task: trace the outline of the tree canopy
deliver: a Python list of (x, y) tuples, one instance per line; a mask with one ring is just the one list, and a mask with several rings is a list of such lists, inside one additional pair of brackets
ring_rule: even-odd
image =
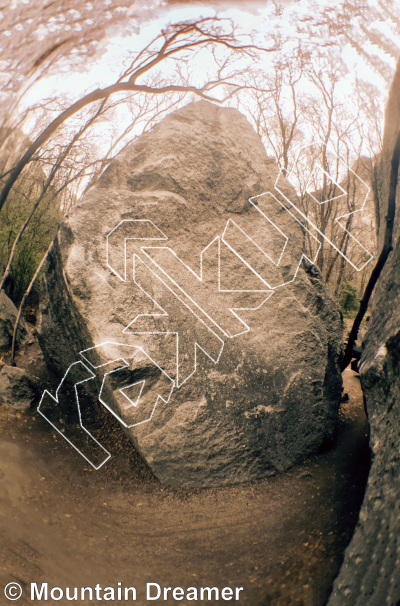
[[(1, 289), (23, 250), (31, 240), (34, 251), (29, 272), (31, 276), (58, 225), (57, 212), (66, 213), (79, 195), (96, 180), (119, 150), (173, 109), (197, 97), (233, 106), (245, 113), (261, 137), (268, 153), (273, 156), (285, 171), (293, 164), (298, 147), (319, 140), (325, 145), (318, 149), (323, 167), (335, 170), (335, 154), (342, 157), (350, 167), (363, 156), (369, 173), (373, 176), (373, 160), (380, 149), (384, 99), (399, 51), (400, 11), (395, 0), (341, 0), (333, 5), (327, 0), (257, 2), (246, 8), (241, 5), (180, 3), (142, 0), (104, 0), (80, 3), (74, 0), (16, 0), (0, 10), (0, 74), (2, 85), (0, 100), (1, 117), (0, 132), (0, 222), (8, 244), (0, 252), (4, 271), (0, 284)], [(334, 292), (340, 295), (340, 284), (351, 280), (353, 275), (344, 272), (337, 257), (321, 249), (320, 264), (327, 280), (334, 279)], [(356, 195), (348, 175), (335, 173), (336, 181), (343, 184), (347, 177), (347, 210), (354, 208)], [(38, 246), (33, 246), (37, 227), (47, 215), (49, 224)], [(326, 206), (312, 218), (323, 229), (327, 229)], [(116, 40), (121, 53), (111, 62), (104, 59)], [(57, 91), (54, 78), (61, 75), (72, 87)], [(85, 73), (85, 85), (78, 87), (72, 81), (76, 73)], [(311, 213), (307, 201), (303, 196), (304, 213)], [(321, 198), (326, 194), (318, 183)]]

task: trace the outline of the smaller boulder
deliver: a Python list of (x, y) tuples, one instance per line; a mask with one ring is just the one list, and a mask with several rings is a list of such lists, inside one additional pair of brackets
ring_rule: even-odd
[[(2, 290), (0, 293), (0, 353), (9, 351), (11, 347), (14, 327), (18, 311), (16, 307), (9, 297)], [(17, 334), (17, 342), (20, 346), (28, 335), (28, 330), (25, 323), (21, 318)]]
[(28, 372), (25, 369), (4, 365), (0, 371), (0, 404), (19, 411), (28, 409), (38, 393), (38, 388)]

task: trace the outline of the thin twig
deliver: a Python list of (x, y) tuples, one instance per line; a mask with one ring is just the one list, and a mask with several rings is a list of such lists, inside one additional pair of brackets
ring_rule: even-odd
[(15, 358), (16, 338), (19, 325), (22, 313), (26, 300), (31, 292), (38, 276), (42, 268), (53, 245), (53, 240), (44, 255), (34, 274), (22, 299), (19, 307), (18, 312), (14, 326), (11, 353), (11, 360), (10, 365), (15, 367)]

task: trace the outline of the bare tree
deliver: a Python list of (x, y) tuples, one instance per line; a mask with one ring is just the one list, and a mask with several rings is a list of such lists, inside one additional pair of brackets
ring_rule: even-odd
[(303, 119), (308, 109), (309, 100), (301, 92), (301, 84), (304, 79), (304, 68), (310, 56), (300, 45), (294, 54), (287, 57), (281, 57), (273, 63), (271, 74), (266, 76), (259, 74), (255, 81), (252, 108), (251, 112), (257, 132), (264, 142), (266, 149), (272, 151), (278, 164), (286, 172), (293, 159), (290, 155), (291, 150), (305, 138), (301, 130)]
[(0, 194), (0, 212), (10, 191), (24, 168), (62, 125), (88, 106), (99, 101), (107, 100), (117, 93), (145, 93), (153, 95), (164, 95), (168, 93), (193, 93), (203, 98), (220, 102), (212, 93), (223, 85), (230, 88), (231, 94), (246, 85), (240, 83), (240, 70), (225, 75), (219, 72), (216, 79), (207, 81), (199, 86), (169, 83), (166, 80), (155, 86), (145, 81), (144, 77), (167, 60), (177, 61), (190, 51), (194, 51), (200, 47), (217, 45), (240, 54), (250, 56), (257, 51), (273, 51), (276, 47), (267, 49), (257, 47), (251, 44), (242, 43), (236, 39), (233, 24), (224, 20), (207, 18), (198, 21), (173, 25), (163, 32), (134, 57), (118, 79), (112, 84), (103, 88), (96, 89), (74, 102), (49, 123), (29, 146), (16, 164), (9, 172)]
[[(345, 67), (336, 53), (315, 53), (299, 57), (297, 65), (292, 61), (285, 77), (278, 71), (275, 79), (277, 86), (267, 97), (254, 93), (258, 101), (255, 113), (256, 128), (263, 136), (267, 149), (272, 149), (282, 169), (286, 173), (288, 166), (297, 184), (298, 204), (306, 221), (315, 227), (314, 233), (321, 244), (317, 262), (325, 279), (330, 285), (333, 292), (338, 296), (343, 280), (356, 277), (360, 283), (358, 271), (346, 262), (345, 257), (352, 256), (359, 267), (363, 265), (363, 254), (369, 259), (367, 253), (355, 245), (355, 239), (368, 240), (368, 245), (375, 242), (372, 236), (374, 225), (365, 225), (364, 216), (353, 214), (361, 208), (366, 191), (365, 186), (350, 167), (362, 156), (364, 148), (368, 152), (378, 149), (371, 134), (377, 126), (372, 123), (371, 103), (363, 97), (356, 95), (354, 102), (345, 104), (336, 91), (345, 73)], [(315, 258), (317, 243), (306, 231), (307, 244), (311, 257)], [(366, 157), (363, 172), (364, 181), (370, 181), (367, 166), (368, 162)], [(295, 153), (303, 147), (300, 159), (295, 162)], [(260, 98), (264, 101), (267, 110), (261, 111)], [(269, 119), (265, 118), (268, 110), (272, 115)], [(373, 167), (369, 161), (369, 171)], [(327, 239), (321, 238), (322, 233)]]
[[(235, 67), (235, 59), (252, 59), (261, 52), (270, 52), (275, 48), (260, 48), (237, 36), (232, 21), (215, 18), (171, 25), (139, 52), (131, 55), (123, 71), (115, 82), (101, 89), (96, 89), (69, 105), (61, 100), (48, 100), (25, 111), (23, 116), (18, 115), (15, 123), (20, 126), (34, 114), (37, 119), (32, 141), (23, 140), (27, 147), (13, 165), (4, 168), (2, 177), (3, 187), (0, 193), (0, 211), (8, 204), (18, 203), (15, 195), (28, 176), (27, 167), (37, 166), (44, 177), (38, 191), (28, 197), (33, 201), (14, 238), (0, 283), (0, 292), (9, 276), (18, 250), (33, 220), (50, 193), (57, 200), (63, 212), (67, 212), (76, 195), (80, 194), (97, 180), (114, 155), (140, 133), (149, 128), (167, 112), (184, 102), (188, 94), (219, 102), (241, 89), (248, 88), (242, 77), (242, 68)], [(207, 49), (215, 59), (215, 74), (199, 85), (191, 85), (189, 72), (184, 70), (188, 56), (198, 53), (202, 49)], [(101, 125), (108, 125), (111, 134), (107, 148), (102, 140), (100, 154), (95, 148), (96, 133)], [(118, 109), (123, 105), (130, 118), (123, 129), (117, 129)], [(40, 271), (34, 272), (20, 305), (17, 324), (28, 296)], [(176, 68), (169, 77), (162, 76), (162, 67), (167, 64), (171, 74), (171, 64)], [(8, 127), (3, 132), (12, 133), (16, 131)], [(217, 53), (216, 48), (222, 49), (225, 54)]]
[[(19, 114), (20, 100), (38, 80), (64, 65), (77, 66), (84, 63), (98, 52), (98, 42), (108, 31), (109, 24), (134, 31), (146, 17), (147, 3), (138, 1), (134, 7), (129, 0), (106, 0), (107, 10), (101, 11), (91, 3), (81, 6), (70, 0), (66, 11), (60, 0), (44, 3), (33, 3), (28, 18), (17, 5), (2, 19), (0, 33), (6, 36), (11, 33), (7, 59), (0, 53), (5, 69), (5, 95), (1, 97), (3, 126), (0, 130), (0, 147), (20, 127), (35, 118), (37, 122), (29, 142), (25, 138), (14, 160), (1, 171), (0, 212), (12, 200), (32, 165), (40, 166), (45, 176), (40, 191), (35, 193), (34, 201), (10, 247), (10, 254), (0, 286), (0, 291), (8, 275), (19, 244), (50, 190), (56, 192), (63, 211), (67, 211), (81, 193), (96, 181), (115, 154), (134, 138), (191, 95), (217, 102), (231, 102), (251, 114), (256, 129), (283, 169), (287, 170), (294, 158), (295, 147), (318, 138), (322, 141), (318, 159), (323, 171), (315, 182), (316, 205), (305, 190), (311, 185), (303, 182), (300, 203), (306, 215), (346, 253), (352, 245), (349, 233), (355, 230), (352, 212), (357, 206), (357, 194), (350, 173), (342, 175), (335, 157), (344, 153), (349, 164), (361, 153), (361, 145), (357, 139), (366, 142), (365, 125), (370, 129), (369, 141), (373, 141), (375, 107), (370, 93), (362, 108), (361, 95), (354, 116), (341, 106), (336, 95), (337, 85), (343, 74), (343, 63), (335, 49), (340, 41), (347, 41), (376, 69), (380, 68), (378, 59), (362, 45), (366, 39), (393, 56), (398, 48), (388, 39), (379, 39), (379, 32), (366, 28), (366, 15), (384, 11), (382, 7), (371, 7), (368, 0), (340, 0), (337, 6), (322, 11), (317, 7), (312, 18), (296, 23), (299, 36), (319, 29), (322, 49), (330, 48), (331, 61), (310, 42), (299, 43), (297, 48), (273, 61), (269, 74), (256, 72), (256, 61), (260, 54), (278, 50), (277, 37), (271, 47), (255, 46), (250, 36), (239, 35), (231, 19), (204, 18), (169, 26), (138, 52), (130, 54), (118, 78), (107, 85), (90, 91), (71, 103), (60, 100), (47, 100)], [(326, 279), (332, 282), (334, 290), (337, 294), (348, 270), (338, 252), (323, 244), (318, 262)], [(201, 80), (190, 71), (190, 59), (206, 48), (213, 63), (213, 73)], [(94, 147), (99, 124), (108, 125), (111, 133), (107, 146)], [(131, 120), (120, 129), (114, 128), (121, 105), (130, 111)], [(344, 232), (333, 219), (342, 211), (348, 211)], [(384, 12), (392, 24), (397, 14), (393, 3), (389, 1)], [(346, 189), (345, 199), (338, 200), (338, 191)], [(328, 153), (328, 143), (333, 144), (336, 156)], [(278, 16), (286, 10), (276, 2)], [(352, 18), (357, 21), (357, 33), (353, 31)], [(30, 31), (29, 45), (22, 46)], [(381, 72), (384, 76), (390, 67), (386, 66)], [(331, 203), (323, 204), (324, 199), (332, 199)], [(241, 91), (248, 93), (239, 97)]]

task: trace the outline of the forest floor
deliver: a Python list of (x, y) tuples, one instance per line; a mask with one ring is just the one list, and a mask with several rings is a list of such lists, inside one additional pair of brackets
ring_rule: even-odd
[[(356, 522), (365, 487), (369, 466), (368, 431), (359, 379), (350, 369), (344, 372), (344, 388), (350, 399), (342, 404), (335, 441), (323, 452), (282, 475), (244, 485), (192, 491), (163, 488), (138, 457), (120, 429), (116, 427), (101, 441), (114, 455), (98, 472), (88, 468), (84, 460), (35, 410), (17, 414), (0, 409), (0, 596), (6, 583), (17, 581), (27, 593), (16, 604), (30, 604), (28, 587), (31, 582), (48, 582), (50, 587), (101, 586), (136, 586), (138, 594), (136, 603), (140, 606), (148, 603), (144, 597), (145, 582), (155, 582), (163, 586), (191, 586), (244, 587), (239, 602), (242, 606), (321, 606), (325, 604)], [(35, 365), (34, 344), (24, 366)], [(170, 600), (166, 603), (189, 605), (195, 602)], [(60, 599), (57, 604), (71, 603)]]

